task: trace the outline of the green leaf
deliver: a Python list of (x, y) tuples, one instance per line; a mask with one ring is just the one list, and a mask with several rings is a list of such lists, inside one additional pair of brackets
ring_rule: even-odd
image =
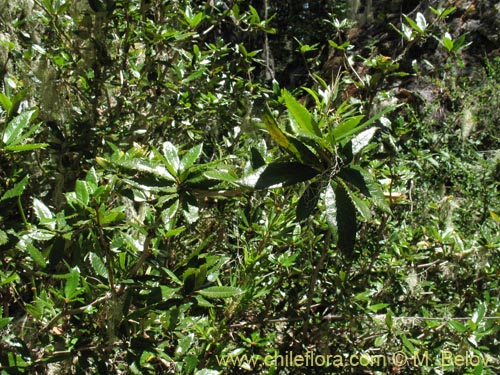
[(14, 282), (20, 279), (18, 274), (16, 273), (14, 273), (5, 279), (0, 280), (0, 286), (6, 285)]
[(97, 275), (102, 277), (106, 279), (108, 278), (108, 273), (104, 260), (96, 254), (92, 252), (91, 252), (89, 256), (90, 262), (94, 271)]
[(459, 333), (463, 333), (467, 331), (468, 330), (467, 326), (463, 325), (462, 323), (457, 320), (451, 320), (447, 323), (453, 328), (453, 330)]
[(452, 52), (453, 50), (454, 43), (452, 38), (450, 34), (447, 32), (446, 32), (442, 40), (442, 43), (448, 52)]
[(197, 202), (195, 198), (190, 194), (185, 194), (184, 198), (182, 202), (182, 207), (184, 216), (188, 222), (189, 223), (191, 224), (195, 222), (199, 219), (199, 207)]
[(67, 275), (66, 282), (64, 290), (65, 296), (66, 299), (71, 300), (75, 298), (79, 293), (78, 288), (80, 280), (80, 273), (79, 268), (75, 267), (71, 269), (69, 274)]
[(341, 124), (335, 128), (334, 128), (332, 132), (335, 139), (338, 143), (346, 138), (351, 137), (359, 133), (370, 126), (386, 114), (394, 110), (395, 106), (390, 106), (373, 116), (365, 122), (358, 126), (356, 126), (359, 122), (363, 116), (357, 116), (353, 117), (346, 121), (348, 123), (347, 125)]
[(286, 150), (293, 156), (299, 160), (300, 160), (300, 155), (294, 144), (293, 145), (285, 134), (279, 127), (276, 121), (270, 112), (266, 111), (262, 117), (265, 126), (268, 132), (278, 145), (282, 147)]
[(41, 267), (44, 268), (46, 265), (46, 260), (42, 253), (30, 242), (25, 242), (25, 248), (31, 257), (35, 262), (37, 264)]
[(214, 287), (209, 287), (202, 290), (196, 292), (208, 298), (228, 298), (236, 296), (242, 294), (244, 291), (239, 288), (235, 287), (223, 286), (212, 286)]
[(423, 30), (409, 17), (405, 15), (404, 16), (405, 19), (412, 28), (419, 33), (422, 33)]
[(36, 215), (40, 221), (40, 224), (47, 226), (50, 229), (55, 229), (55, 224), (54, 219), (53, 221), (54, 216), (50, 209), (41, 201), (36, 198), (33, 198), (33, 208)]
[(167, 141), (162, 144), (162, 152), (166, 162), (166, 166), (168, 170), (172, 176), (177, 177), (179, 173), (180, 167), (180, 163), (177, 148), (171, 143)]
[[(12, 318), (0, 318), (0, 329), (4, 328), (7, 325), (14, 319)], [(4, 309), (0, 308), (0, 317), (3, 316), (3, 310)]]
[(338, 248), (348, 257), (352, 257), (354, 248), (357, 229), (356, 209), (343, 183), (339, 183), (335, 189), (336, 203), (337, 210), (336, 213), (337, 228), (338, 234)]
[(191, 167), (196, 161), (199, 157), (202, 151), (203, 144), (198, 144), (186, 152), (182, 158), (180, 162), (180, 171), (184, 171)]
[[(86, 182), (92, 186), (95, 186), (96, 189), (99, 184), (99, 180), (96, 171), (94, 167), (91, 167), (87, 173), (85, 178)], [(92, 192), (95, 190), (92, 188)]]
[(76, 199), (80, 202), (81, 202), (82, 206), (85, 207), (88, 205), (89, 201), (89, 190), (88, 185), (86, 181), (77, 180), (75, 184), (75, 189)]
[(311, 137), (315, 139), (317, 138), (321, 138), (321, 133), (313, 117), (309, 111), (301, 104), (287, 91), (283, 89), (282, 93), (285, 103), (290, 113), (298, 126), (299, 133), (305, 136)]
[(8, 112), (12, 109), (13, 105), (12, 101), (7, 97), (4, 93), (0, 92), (0, 106), (2, 106), (5, 111)]
[(31, 144), (15, 145), (11, 145), (7, 146), (4, 148), (6, 151), (17, 152), (31, 151), (34, 150), (48, 147), (49, 145), (50, 144), (42, 143), (29, 143)]
[(296, 162), (274, 162), (260, 168), (256, 171), (245, 177), (239, 181), (240, 185), (250, 187), (256, 189), (262, 189), (280, 187), (292, 185), (301, 182), (309, 180), (319, 174), (318, 171), (306, 165)]
[(486, 307), (485, 303), (480, 303), (479, 305), (474, 312), (471, 319), (474, 324), (479, 324), (484, 318), (486, 314)]
[(381, 303), (373, 305), (372, 305), (368, 307), (369, 310), (375, 313), (376, 313), (381, 310), (386, 308), (386, 307), (390, 305), (386, 303)]
[(322, 185), (320, 182), (313, 182), (306, 188), (298, 202), (296, 210), (296, 215), (297, 221), (301, 221), (307, 219), (314, 211), (317, 206), (319, 199), (321, 191)]
[(9, 122), (2, 136), (2, 140), (5, 146), (9, 146), (11, 144), (16, 142), (20, 137), (23, 130), (33, 118), (35, 118), (37, 114), (37, 110), (30, 110), (22, 113)]
[(370, 195), (367, 195), (375, 205), (387, 213), (390, 213), (391, 211), (390, 207), (379, 184), (370, 173), (366, 170), (360, 167), (355, 168), (360, 172), (363, 177), (365, 185)]
[(363, 118), (364, 116), (362, 115), (358, 115), (360, 116), (355, 116), (348, 119), (344, 121), (333, 129), (331, 133), (334, 137), (335, 141), (338, 142), (349, 135), (352, 131), (352, 130), (356, 128)]
[(8, 241), (9, 240), (8, 236), (6, 232), (0, 229), (0, 246), (5, 245)]
[(6, 191), (3, 195), (0, 200), (1, 201), (15, 197), (21, 196), (25, 189), (29, 181), (29, 177), (25, 176), (22, 180), (14, 185), (14, 187)]
[(344, 185), (344, 187), (354, 205), (365, 221), (366, 220), (370, 220), (372, 215), (371, 216), (371, 211), (367, 204), (359, 197), (346, 185)]

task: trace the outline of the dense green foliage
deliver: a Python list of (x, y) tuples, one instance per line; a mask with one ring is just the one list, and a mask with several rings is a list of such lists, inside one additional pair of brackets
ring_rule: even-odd
[[(5, 11), (0, 17), (0, 302), (0, 374), (323, 374), (327, 373), (494, 374), (499, 372), (500, 162), (498, 130), (500, 94), (500, 59), (491, 56), (471, 67), (466, 65), (467, 35), (451, 32), (449, 22), (457, 8), (432, 8), (399, 16), (399, 24), (380, 13), (376, 18), (383, 31), (361, 45), (345, 5), (330, 1), (305, 2), (247, 1), (41, 1), (0, 2)], [(291, 354), (334, 358), (344, 364), (306, 366), (281, 363), (274, 359)], [(442, 362), (444, 353), (452, 353), (454, 361)], [(426, 49), (436, 53), (416, 59)]]

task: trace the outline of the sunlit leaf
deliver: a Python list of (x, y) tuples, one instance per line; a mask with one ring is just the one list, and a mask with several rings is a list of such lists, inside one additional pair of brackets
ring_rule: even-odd
[(2, 201), (11, 198), (21, 196), (24, 191), (29, 181), (29, 177), (25, 176), (22, 180), (15, 184), (14, 187), (6, 191), (0, 199), (0, 201)]
[(108, 273), (104, 260), (96, 254), (92, 252), (91, 252), (89, 256), (90, 262), (94, 271), (97, 275), (102, 277), (106, 279), (108, 278)]
[(36, 117), (37, 110), (29, 110), (22, 113), (10, 121), (5, 130), (2, 137), (2, 140), (5, 146), (8, 146), (13, 143), (17, 141), (20, 137), (22, 132), (33, 118)]
[(306, 181), (318, 175), (318, 171), (306, 165), (296, 162), (274, 162), (260, 168), (256, 171), (245, 177), (239, 181), (240, 185), (258, 189), (263, 189), (267, 188), (288, 186), (300, 182)]
[(36, 215), (40, 221), (40, 223), (45, 225), (49, 228), (51, 229), (55, 229), (55, 223), (53, 219), (54, 216), (50, 209), (46, 206), (43, 202), (36, 198), (33, 198), (33, 208)]
[(177, 149), (171, 142), (165, 141), (162, 146), (162, 152), (166, 162), (166, 166), (171, 175), (175, 177), (177, 176), (180, 170), (180, 162)]
[(321, 137), (321, 133), (311, 113), (301, 104), (287, 91), (283, 89), (282, 95), (285, 101), (287, 107), (294, 120), (299, 127), (300, 133), (309, 137), (316, 138)]
[(202, 150), (203, 144), (198, 144), (192, 148), (187, 151), (183, 156), (180, 162), (180, 171), (184, 171), (191, 167), (197, 160), (198, 159), (200, 155)]

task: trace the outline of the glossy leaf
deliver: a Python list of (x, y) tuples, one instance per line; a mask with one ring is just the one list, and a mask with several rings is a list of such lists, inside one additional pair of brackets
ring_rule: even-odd
[(29, 123), (37, 114), (37, 110), (30, 110), (24, 112), (17, 116), (9, 122), (2, 136), (2, 141), (5, 146), (9, 146), (10, 144), (14, 144), (20, 137), (24, 129)]
[(188, 169), (197, 161), (201, 154), (202, 150), (203, 144), (199, 144), (190, 149), (185, 153), (180, 161), (180, 171), (184, 171)]
[(55, 223), (53, 220), (53, 214), (51, 211), (43, 202), (36, 198), (34, 198), (33, 201), (33, 208), (36, 215), (40, 221), (41, 224), (44, 224), (51, 229), (55, 229)]
[(171, 142), (165, 141), (162, 146), (162, 153), (165, 159), (165, 165), (168, 170), (172, 176), (177, 177), (180, 170), (180, 162), (177, 149)]
[(336, 197), (335, 192), (330, 182), (326, 188), (324, 196), (325, 214), (327, 223), (335, 237), (338, 237), (337, 228), (337, 214)]
[(89, 190), (88, 185), (85, 181), (77, 180), (75, 185), (75, 189), (76, 199), (81, 202), (82, 206), (84, 207), (88, 205), (89, 201)]
[(197, 221), (199, 217), (199, 209), (198, 204), (193, 196), (189, 194), (186, 194), (182, 202), (182, 208), (184, 216), (188, 222), (189, 223), (191, 224)]
[(89, 259), (91, 264), (94, 271), (97, 275), (107, 279), (108, 277), (108, 272), (103, 259), (96, 254), (92, 252), (91, 254), (90, 252)]
[(258, 189), (288, 186), (300, 182), (306, 181), (318, 175), (318, 171), (306, 165), (296, 162), (274, 162), (260, 168), (256, 171), (240, 180), (240, 185)]

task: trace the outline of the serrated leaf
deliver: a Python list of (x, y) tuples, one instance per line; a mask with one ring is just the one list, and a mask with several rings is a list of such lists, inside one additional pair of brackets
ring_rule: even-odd
[(313, 182), (305, 189), (302, 195), (297, 204), (296, 215), (297, 221), (301, 221), (306, 219), (313, 213), (317, 206), (319, 199), (321, 191), (322, 185), (320, 182)]
[(300, 182), (309, 180), (319, 174), (318, 171), (306, 165), (296, 162), (274, 162), (260, 168), (256, 171), (245, 177), (239, 181), (240, 185), (250, 187), (256, 189), (262, 189), (287, 186)]
[(0, 200), (1, 201), (15, 197), (21, 196), (25, 189), (29, 181), (29, 177), (25, 176), (22, 180), (15, 184), (14, 187), (6, 191), (3, 195)]
[(55, 223), (53, 219), (54, 216), (50, 209), (41, 201), (36, 198), (33, 198), (33, 208), (36, 215), (40, 221), (41, 224), (45, 225), (50, 229), (55, 229)]
[(43, 268), (46, 266), (46, 260), (42, 253), (30, 242), (25, 242), (25, 247), (27, 251), (36, 264)]
[(64, 290), (65, 296), (66, 299), (71, 300), (76, 297), (79, 293), (77, 289), (78, 289), (79, 284), (80, 280), (80, 273), (79, 268), (75, 267), (70, 270), (70, 272), (67, 276)]
[(237, 296), (244, 292), (240, 288), (227, 286), (212, 286), (214, 287), (209, 287), (196, 292), (208, 298), (215, 298), (213, 299), (222, 298), (228, 298), (232, 297)]
[(311, 113), (290, 94), (287, 90), (282, 90), (282, 97), (284, 98), (287, 108), (298, 127), (299, 132), (305, 136), (313, 138), (321, 138), (321, 133)]
[(195, 146), (186, 152), (183, 156), (180, 162), (180, 171), (184, 171), (191, 167), (197, 160), (201, 154), (203, 145), (202, 143)]
[(10, 144), (15, 143), (20, 136), (23, 130), (28, 124), (37, 114), (37, 110), (30, 110), (24, 112), (20, 114), (10, 121), (5, 130), (2, 137), (2, 140), (5, 146), (9, 146)]
[(96, 254), (92, 252), (91, 252), (89, 256), (90, 262), (94, 271), (97, 275), (102, 277), (106, 279), (108, 278), (108, 273), (104, 260)]

